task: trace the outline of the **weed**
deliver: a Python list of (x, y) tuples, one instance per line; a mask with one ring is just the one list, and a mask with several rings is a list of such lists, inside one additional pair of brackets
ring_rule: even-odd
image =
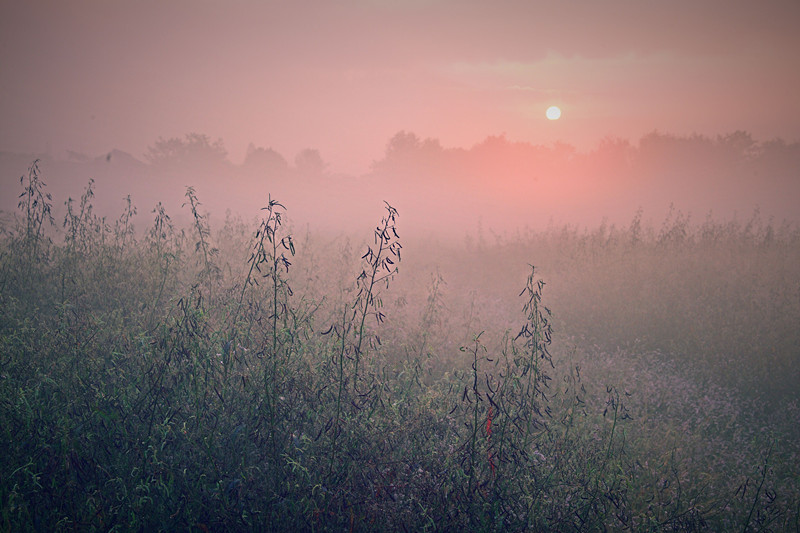
[(37, 161), (23, 178), (17, 227), (0, 235), (0, 522), (4, 530), (350, 530), (603, 531), (793, 530), (800, 519), (797, 376), (800, 238), (795, 228), (754, 217), (745, 223), (706, 221), (696, 228), (688, 215), (671, 213), (659, 231), (643, 224), (641, 211), (624, 230), (608, 225), (584, 233), (568, 226), (489, 243), (481, 236), (471, 250), (449, 244), (426, 247), (398, 240), (398, 212), (390, 204), (360, 257), (349, 236), (331, 242), (309, 232), (297, 243), (284, 223), (286, 207), (269, 197), (257, 228), (231, 216), (216, 233), (193, 188), (185, 192), (192, 225), (177, 229), (161, 203), (153, 209), (152, 224), (140, 235), (132, 227), (136, 208), (128, 197), (122, 215), (111, 225), (94, 213), (92, 180), (77, 202), (67, 200), (64, 224), (55, 228)]

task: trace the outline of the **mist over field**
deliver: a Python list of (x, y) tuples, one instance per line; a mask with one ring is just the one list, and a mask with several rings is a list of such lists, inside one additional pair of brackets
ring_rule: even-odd
[[(9, 214), (17, 207), (15, 191), (29, 164), (36, 158), (48, 178), (49, 190), (59, 198), (77, 198), (92, 178), (97, 213), (110, 219), (118, 212), (128, 194), (140, 213), (137, 222), (147, 220), (156, 202), (162, 202), (173, 216), (188, 219), (188, 212), (180, 210), (187, 185), (195, 188), (206, 210), (215, 220), (223, 220), (227, 212), (252, 220), (270, 195), (292, 208), (288, 217), (300, 227), (324, 228), (330, 231), (352, 231), (369, 224), (386, 200), (402, 211), (405, 232), (461, 239), (480, 230), (500, 235), (557, 225), (572, 225), (584, 229), (604, 223), (627, 226), (640, 209), (649, 223), (658, 225), (672, 208), (700, 223), (706, 218), (746, 221), (757, 210), (765, 220), (797, 222), (796, 200), (800, 197), (800, 144), (776, 139), (761, 142), (742, 130), (710, 137), (698, 135), (684, 136), (653, 132), (634, 142), (617, 138), (606, 138), (586, 153), (564, 142), (537, 145), (493, 135), (470, 147), (445, 147), (436, 139), (423, 139), (411, 132), (400, 131), (386, 141), (385, 152), (376, 155), (367, 174), (351, 175), (334, 172), (318, 150), (309, 147), (290, 157), (251, 143), (241, 164), (230, 162), (223, 140), (195, 133), (168, 139), (158, 138), (140, 159), (118, 149), (101, 154), (86, 155), (72, 152), (61, 158), (43, 154), (0, 154), (4, 193), (1, 209)], [(59, 214), (64, 208), (60, 201), (54, 208)]]
[(0, 472), (0, 529), (11, 531), (799, 531), (800, 525), (800, 128), (800, 75), (792, 65), (800, 42), (796, 1), (633, 3), (617, 0), (602, 3), (348, 0), (340, 3), (35, 1), (0, 6)]
[[(617, 528), (694, 531), (736, 527), (790, 529), (797, 520), (800, 396), (800, 230), (792, 214), (798, 145), (758, 143), (742, 132), (710, 139), (651, 134), (634, 147), (620, 140), (583, 155), (562, 144), (549, 148), (492, 137), (470, 149), (450, 149), (401, 131), (366, 176), (332, 175), (317, 151), (304, 151), (290, 164), (274, 150), (252, 149), (242, 166), (228, 162), (222, 144), (199, 134), (156, 142), (145, 163), (115, 149), (104, 157), (31, 160), (4, 211), (2, 255), (2, 411), (5, 447), (3, 502), (7, 527), (71, 524), (82, 529), (198, 526), (240, 529), (392, 529), (398, 526), (492, 530), (587, 530)], [(21, 165), (22, 157), (4, 156), (4, 165)], [(706, 195), (682, 196), (687, 187)]]

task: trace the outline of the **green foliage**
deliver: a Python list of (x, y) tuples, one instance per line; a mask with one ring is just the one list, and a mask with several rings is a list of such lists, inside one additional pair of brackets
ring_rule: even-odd
[[(796, 230), (753, 219), (746, 224), (691, 223), (674, 212), (659, 232), (643, 225), (639, 214), (628, 229), (555, 229), (469, 250), (448, 245), (400, 247), (396, 211), (389, 203), (370, 244), (330, 243), (308, 233), (299, 245), (284, 225), (285, 207), (270, 197), (255, 230), (230, 216), (215, 234), (192, 187), (185, 193), (193, 225), (177, 230), (161, 204), (155, 207), (150, 229), (134, 232), (132, 202), (113, 225), (93, 214), (91, 180), (77, 205), (68, 199), (63, 227), (55, 228), (37, 164), (32, 164), (20, 202), (20, 218), (0, 243), (0, 522), (2, 530), (358, 530), (595, 531), (796, 530), (800, 489), (797, 379), (798, 237)], [(403, 249), (404, 276), (397, 275)]]

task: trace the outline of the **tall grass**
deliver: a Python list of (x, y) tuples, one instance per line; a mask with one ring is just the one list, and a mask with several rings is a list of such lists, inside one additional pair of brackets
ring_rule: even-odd
[(25, 178), (16, 225), (5, 229), (0, 254), (0, 523), (4, 530), (474, 530), (478, 531), (707, 530), (797, 530), (800, 498), (797, 374), (800, 239), (795, 228), (760, 221), (692, 226), (684, 215), (673, 214), (658, 232), (636, 218), (629, 228), (557, 229), (502, 238), (470, 248), (402, 243), (400, 213), (389, 204), (371, 236), (327, 241), (317, 234), (294, 237), (283, 204), (269, 197), (255, 228), (231, 216), (215, 231), (192, 188), (185, 193), (191, 226), (177, 229), (161, 204), (154, 207), (150, 227), (138, 233), (132, 225), (135, 208), (128, 197), (123, 214), (112, 225), (92, 212), (92, 181), (77, 203), (67, 200), (65, 223), (58, 227), (36, 163)]

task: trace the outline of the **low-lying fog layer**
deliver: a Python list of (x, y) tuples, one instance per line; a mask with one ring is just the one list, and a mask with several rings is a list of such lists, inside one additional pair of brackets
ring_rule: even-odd
[[(229, 162), (223, 143), (198, 134), (154, 142), (143, 161), (118, 150), (97, 157), (74, 154), (60, 160), (45, 156), (40, 162), (45, 182), (56, 198), (78, 198), (91, 177), (95, 194), (95, 212), (110, 218), (122, 210), (127, 194), (138, 209), (139, 219), (151, 220), (151, 211), (159, 201), (176, 220), (188, 221), (188, 211), (181, 208), (186, 187), (193, 186), (212, 219), (221, 223), (228, 210), (252, 220), (270, 195), (289, 207), (289, 217), (299, 227), (351, 232), (372, 223), (386, 200), (402, 212), (405, 234), (439, 235), (460, 238), (480, 231), (506, 234), (567, 224), (583, 228), (597, 227), (602, 221), (625, 226), (641, 208), (645, 220), (657, 225), (673, 207), (700, 223), (710, 214), (715, 220), (747, 220), (757, 208), (764, 219), (797, 221), (796, 199), (800, 197), (800, 144), (777, 140), (757, 141), (744, 131), (710, 138), (701, 136), (681, 137), (652, 132), (635, 144), (619, 139), (608, 139), (586, 154), (562, 143), (544, 147), (493, 136), (470, 148), (444, 148), (436, 139), (422, 139), (412, 133), (400, 132), (388, 141), (384, 155), (375, 161), (369, 174), (354, 176), (330, 174), (320, 152), (308, 148), (295, 156), (291, 163), (275, 150), (251, 146), (242, 165)], [(20, 178), (36, 156), (0, 153), (2, 211), (15, 211)], [(62, 214), (63, 200), (57, 201), (53, 209)]]

